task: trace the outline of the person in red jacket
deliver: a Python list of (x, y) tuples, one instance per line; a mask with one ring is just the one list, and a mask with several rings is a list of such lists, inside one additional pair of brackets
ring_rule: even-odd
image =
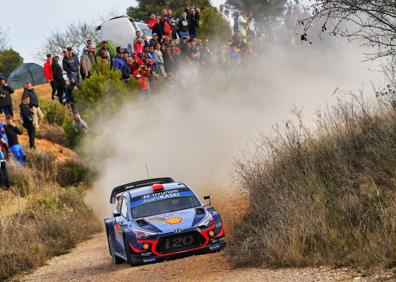
[(152, 30), (155, 24), (157, 23), (156, 16), (155, 14), (151, 14), (150, 19), (148, 22), (148, 27)]
[(52, 69), (52, 55), (48, 53), (46, 62), (44, 64), (44, 76), (50, 84), (52, 89), (52, 100), (56, 99), (55, 98), (56, 92), (56, 84), (54, 80)]

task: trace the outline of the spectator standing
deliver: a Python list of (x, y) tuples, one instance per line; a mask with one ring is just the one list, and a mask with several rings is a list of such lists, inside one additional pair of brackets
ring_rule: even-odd
[(134, 46), (141, 38), (142, 40), (142, 36), (141, 31), (136, 31), (135, 35), (136, 35), (135, 39), (134, 40)]
[(8, 85), (5, 77), (0, 77), (0, 113), (4, 113), (6, 117), (7, 116), (9, 115), (13, 117), (13, 113), (12, 100), (11, 96), (14, 92), (14, 90)]
[(66, 56), (64, 57), (62, 62), (63, 68), (66, 73), (69, 80), (73, 77), (74, 78), (77, 80), (78, 80), (78, 70), (79, 64), (77, 56), (75, 55), (70, 47), (67, 48)]
[(148, 23), (148, 27), (151, 29), (153, 29), (153, 28), (157, 21), (156, 19), (156, 15), (155, 14), (151, 14), (150, 17), (150, 19)]
[(50, 84), (52, 89), (52, 100), (56, 99), (55, 98), (56, 92), (56, 84), (53, 77), (52, 66), (52, 55), (48, 53), (46, 62), (44, 64), (44, 76)]
[(181, 17), (179, 21), (178, 28), (178, 30), (180, 38), (186, 37), (190, 37), (189, 30), (189, 22), (187, 18), (187, 13), (185, 12), (183, 12)]
[(22, 122), (23, 127), (27, 130), (29, 138), (29, 145), (31, 149), (35, 149), (35, 127), (33, 123), (33, 113), (30, 107), (29, 106), (30, 102), (30, 98), (28, 95), (24, 96), (22, 102), (20, 106), (20, 114)]
[(62, 99), (64, 92), (66, 84), (66, 83), (63, 77), (63, 71), (61, 67), (58, 62), (59, 61), (59, 57), (58, 56), (54, 56), (52, 62), (52, 70), (53, 76), (55, 83), (57, 91), (57, 95), (60, 102), (62, 102)]
[(90, 77), (91, 75), (91, 61), (88, 54), (89, 53), (89, 49), (88, 48), (84, 48), (83, 50), (83, 54), (81, 56), (80, 61), (81, 63), (80, 68), (80, 72), (82, 80), (86, 80), (85, 79)]
[(163, 32), (160, 25), (161, 19), (161, 17), (157, 17), (156, 20), (156, 22), (154, 26), (153, 25), (152, 33), (155, 34), (153, 33), (157, 34), (158, 38), (158, 41), (160, 41), (163, 35)]
[(152, 36), (151, 40), (150, 41), (150, 46), (151, 46), (155, 47), (158, 42), (159, 44), (158, 35), (157, 33), (153, 33)]
[(110, 52), (108, 46), (108, 42), (103, 40), (102, 45), (98, 53), (99, 53), (100, 60), (102, 64), (110, 64), (112, 60)]
[[(24, 91), (22, 97), (22, 101), (27, 96), (29, 96), (29, 107), (31, 108), (33, 117), (33, 124), (36, 130), (39, 130), (39, 126), (44, 118), (44, 115), (41, 110), (39, 106), (39, 100), (37, 94), (33, 88), (31, 83), (26, 81)], [(71, 78), (74, 79), (74, 77)]]
[(154, 58), (157, 64), (157, 67), (159, 72), (161, 76), (166, 77), (167, 75), (165, 71), (163, 55), (161, 49), (161, 45), (158, 43), (155, 48), (154, 54)]
[(122, 71), (123, 67), (124, 67), (125, 63), (123, 56), (123, 53), (124, 51), (119, 45), (116, 49), (117, 54), (114, 58), (113, 61), (113, 65), (114, 69)]
[(15, 125), (14, 121), (12, 116), (7, 116), (6, 118), (6, 122), (5, 131), (8, 141), (8, 146), (16, 161), (23, 166), (25, 165), (26, 159), (26, 155), (22, 147), (19, 143), (18, 139), (18, 135), (22, 135), (22, 130)]
[(143, 35), (142, 38), (144, 43), (144, 47), (149, 46), (149, 44), (148, 39), (146, 35)]
[(194, 9), (192, 9), (190, 5), (187, 5), (185, 12), (186, 12), (188, 21), (188, 29), (190, 38), (195, 38), (197, 35), (197, 26), (195, 17), (195, 13)]
[(0, 185), (8, 189), (10, 186), (9, 177), (7, 167), (7, 163), (6, 163), (8, 159), (9, 151), (7, 143), (1, 138), (0, 141), (0, 172), (1, 170), (0, 177)]
[(167, 18), (169, 24), (170, 24), (172, 31), (171, 39), (177, 39), (177, 28), (176, 21), (173, 17), (173, 11), (170, 9), (168, 9), (168, 13)]

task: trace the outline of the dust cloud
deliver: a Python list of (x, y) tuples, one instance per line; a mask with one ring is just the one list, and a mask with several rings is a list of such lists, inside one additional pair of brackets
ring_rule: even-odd
[(234, 67), (203, 68), (199, 73), (186, 68), (179, 79), (175, 81), (148, 100), (138, 99), (122, 107), (117, 114), (111, 117), (99, 117), (95, 128), (101, 132), (84, 150), (91, 156), (99, 175), (94, 188), (87, 197), (87, 201), (100, 219), (109, 216), (113, 207), (108, 203), (112, 187), (134, 181), (147, 178), (146, 163), (149, 170), (149, 177), (172, 176), (175, 180), (189, 184), (199, 195), (217, 191), (216, 195), (236, 193), (234, 173), (234, 159), (253, 142), (259, 132), (271, 134), (271, 127), (292, 117), (291, 110), (294, 106), (302, 109), (304, 117), (308, 123), (312, 122), (315, 111), (336, 99), (333, 94), (336, 88), (356, 90), (380, 81), (381, 75), (368, 70), (372, 65), (362, 62), (364, 58), (362, 51), (356, 47), (341, 43), (335, 48), (324, 48), (319, 50), (313, 46), (301, 46), (294, 48), (287, 48), (280, 46), (268, 47), (262, 55), (256, 56), (241, 66), (240, 70)]

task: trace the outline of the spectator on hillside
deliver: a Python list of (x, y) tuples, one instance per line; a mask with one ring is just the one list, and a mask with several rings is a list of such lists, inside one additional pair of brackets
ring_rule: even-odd
[(95, 48), (95, 47), (92, 40), (90, 39), (88, 39), (86, 43), (87, 43), (86, 46), (87, 49), (94, 48)]
[(170, 24), (172, 30), (172, 34), (171, 38), (174, 39), (176, 39), (177, 38), (176, 33), (177, 35), (177, 28), (176, 21), (173, 17), (173, 11), (170, 9), (168, 9), (167, 19), (169, 24)]
[(178, 27), (179, 37), (181, 38), (186, 37), (190, 37), (189, 30), (189, 22), (187, 17), (187, 13), (185, 12), (183, 12), (181, 17), (179, 21)]
[(48, 53), (46, 62), (44, 64), (44, 76), (50, 84), (52, 89), (52, 94), (51, 96), (53, 101), (55, 99), (56, 91), (56, 84), (54, 80), (52, 69), (52, 55)]
[(157, 43), (158, 44), (159, 43), (158, 36), (158, 34), (157, 33), (153, 33), (152, 36), (151, 40), (150, 41), (150, 46), (151, 46), (155, 47)]
[(52, 60), (52, 70), (53, 76), (57, 91), (57, 95), (60, 102), (62, 101), (62, 99), (65, 89), (66, 83), (63, 76), (63, 71), (60, 65), (59, 64), (59, 58), (58, 56), (54, 56)]
[(20, 114), (23, 127), (27, 130), (29, 138), (29, 145), (31, 149), (35, 149), (35, 127), (33, 123), (33, 114), (32, 110), (29, 106), (30, 102), (30, 97), (29, 95), (25, 95), (20, 106)]
[(125, 64), (125, 62), (123, 58), (123, 53), (124, 51), (119, 45), (116, 49), (117, 54), (116, 55), (113, 59), (113, 65), (114, 69), (122, 71), (123, 68)]
[(5, 131), (8, 141), (8, 145), (10, 150), (13, 155), (15, 160), (24, 167), (26, 160), (26, 155), (22, 147), (19, 143), (18, 139), (18, 135), (22, 135), (22, 130), (15, 125), (14, 121), (12, 116), (7, 116), (6, 118), (6, 122)]
[(186, 7), (185, 11), (187, 15), (188, 23), (188, 29), (190, 38), (195, 38), (197, 35), (197, 25), (195, 16), (195, 12), (193, 8), (188, 4)]
[(162, 31), (160, 23), (161, 21), (161, 17), (157, 17), (156, 20), (156, 22), (154, 26), (153, 27), (152, 32), (153, 34), (156, 33), (158, 37), (158, 41), (160, 41), (163, 35), (163, 29)]
[(73, 113), (73, 114), (78, 113), (75, 97), (74, 97), (73, 93), (76, 87), (76, 81), (73, 77), (70, 81), (70, 82), (66, 87), (65, 94), (62, 101), (64, 105), (70, 106), (70, 108)]
[(148, 39), (146, 35), (143, 35), (142, 38), (144, 43), (144, 47), (149, 46), (150, 45), (148, 41)]
[[(33, 124), (36, 130), (39, 130), (39, 127), (41, 123), (44, 118), (44, 115), (41, 110), (39, 106), (39, 100), (37, 94), (29, 81), (25, 83), (24, 91), (22, 97), (22, 102), (26, 96), (29, 96), (29, 107), (31, 108), (33, 116)], [(71, 78), (74, 79), (74, 77)]]
[(150, 19), (148, 22), (148, 26), (150, 29), (154, 29), (153, 28), (157, 21), (156, 19), (156, 15), (155, 14), (151, 14)]
[(0, 139), (0, 172), (1, 170), (0, 177), (0, 185), (3, 187), (8, 188), (6, 189), (10, 188), (9, 175), (8, 176), (7, 164), (9, 153), (9, 149), (7, 143), (2, 139)]
[(98, 53), (99, 53), (100, 61), (103, 64), (110, 64), (112, 60), (107, 41), (103, 41), (102, 44), (102, 45)]
[(73, 52), (71, 47), (68, 47), (67, 50), (66, 55), (63, 59), (62, 63), (64, 71), (65, 71), (68, 78), (70, 80), (72, 77), (78, 81), (79, 77), (78, 73), (79, 71), (79, 62), (77, 57)]
[(142, 40), (142, 36), (141, 31), (136, 31), (135, 35), (136, 35), (135, 39), (134, 40), (134, 46), (141, 38)]
[(164, 62), (163, 55), (161, 49), (161, 45), (158, 43), (155, 48), (154, 54), (154, 58), (156, 62), (158, 70), (161, 76), (166, 77), (166, 74), (164, 66)]
[(0, 113), (4, 113), (6, 117), (8, 115), (13, 116), (13, 113), (12, 100), (11, 96), (14, 92), (14, 90), (8, 85), (5, 77), (0, 77)]
[(81, 56), (80, 61), (81, 63), (80, 68), (80, 72), (82, 80), (86, 80), (85, 79), (90, 77), (91, 75), (91, 62), (88, 53), (89, 53), (89, 49), (88, 48), (84, 48), (83, 50), (83, 54)]
[(172, 30), (171, 26), (168, 21), (167, 14), (167, 10), (165, 10), (166, 12), (166, 14), (163, 14), (161, 18), (160, 25), (160, 26), (162, 33), (163, 37), (165, 35), (172, 36)]

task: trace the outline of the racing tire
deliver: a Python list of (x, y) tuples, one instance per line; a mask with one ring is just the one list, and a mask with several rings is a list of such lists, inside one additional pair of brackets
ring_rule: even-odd
[(138, 259), (134, 258), (133, 253), (129, 245), (129, 241), (125, 238), (124, 237), (124, 242), (126, 258), (127, 258), (127, 263), (132, 266), (137, 266), (142, 264), (142, 261)]
[(120, 264), (125, 262), (125, 260), (115, 254), (115, 253), (112, 241), (110, 235), (108, 235), (108, 242), (110, 253), (112, 257), (112, 260), (113, 264)]

